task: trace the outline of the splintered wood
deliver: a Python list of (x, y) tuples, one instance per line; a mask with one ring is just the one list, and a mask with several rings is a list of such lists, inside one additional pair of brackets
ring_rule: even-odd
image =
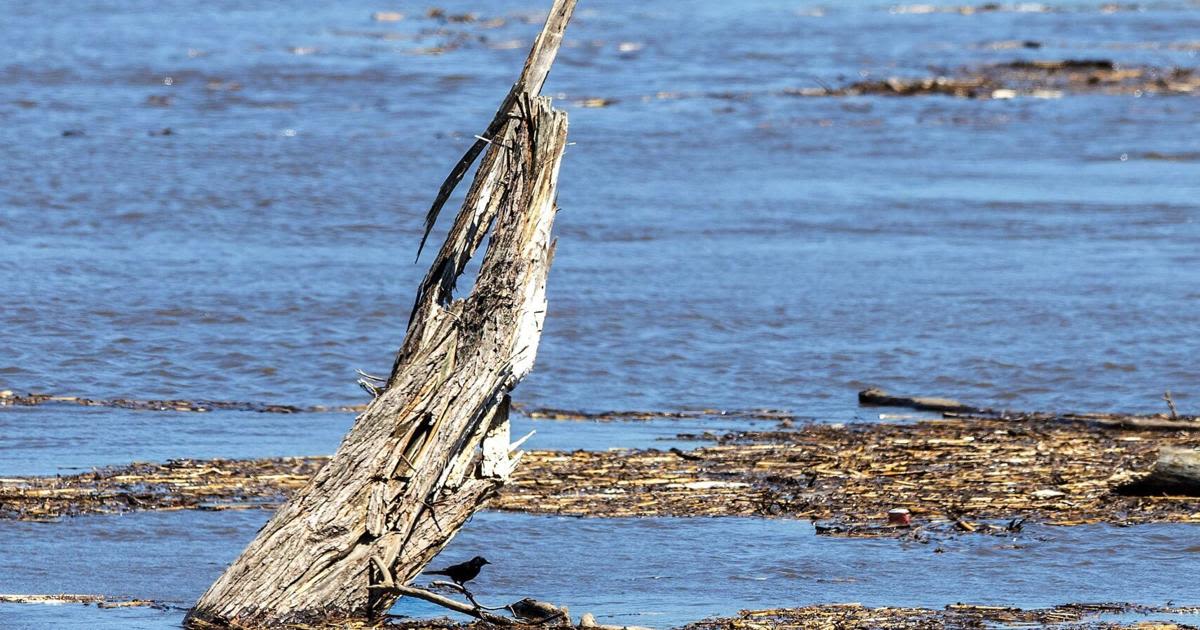
[[(773, 516), (832, 520), (846, 527), (829, 531), (892, 536), (897, 531), (883, 527), (888, 509), (907, 508), (918, 524), (943, 520), (964, 531), (986, 531), (989, 527), (976, 521), (1023, 518), (1059, 525), (1094, 523), (1200, 522), (1200, 498), (1181, 496), (1121, 496), (1116, 489), (1153, 471), (1159, 449), (1200, 447), (1198, 433), (1122, 430), (1053, 421), (982, 419), (950, 419), (907, 424), (809, 425), (792, 430), (712, 436), (717, 443), (690, 451), (624, 450), (597, 452), (530, 451), (506, 488), (486, 506), (497, 510), (591, 516)], [(0, 517), (42, 521), (68, 515), (153, 509), (218, 508), (275, 505), (323, 465), (324, 457), (246, 461), (220, 460), (142, 464), (63, 477), (0, 479)]]
[[(509, 393), (532, 370), (547, 309), (546, 284), (553, 253), (552, 227), (557, 210), (557, 181), (567, 134), (567, 115), (540, 95), (574, 8), (575, 0), (556, 0), (517, 80), (503, 100), (487, 128), (445, 179), (426, 217), (424, 245), (444, 204), (478, 157), (479, 164), (461, 206), (419, 287), (403, 342), (387, 378), (364, 375), (359, 382), (373, 397), (329, 461), (286, 501), (238, 557), (199, 599), (185, 620), (240, 627), (314, 621), (382, 617), (401, 595), (401, 589), (442, 549), (476, 510), (505, 484), (523, 455), (509, 439)], [(480, 248), (485, 248), (474, 284), (459, 291), (457, 283)]]

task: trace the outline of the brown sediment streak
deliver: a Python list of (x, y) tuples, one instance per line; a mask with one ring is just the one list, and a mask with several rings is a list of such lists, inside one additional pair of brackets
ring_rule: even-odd
[[(824, 520), (827, 532), (864, 535), (906, 535), (915, 529), (887, 527), (886, 512), (894, 508), (908, 508), (918, 531), (931, 525), (965, 531), (997, 531), (985, 521), (1024, 519), (1058, 525), (1098, 523), (1200, 522), (1200, 496), (1122, 496), (1116, 489), (1153, 471), (1160, 448), (1200, 448), (1200, 432), (1127, 429), (1034, 418), (1020, 419), (982, 418), (947, 418), (910, 424), (805, 425), (794, 429), (706, 436), (717, 443), (690, 451), (628, 450), (593, 452), (531, 451), (502, 493), (488, 504), (489, 509), (530, 513), (612, 517), (649, 516), (765, 516)], [(0, 479), (0, 517), (45, 521), (71, 515), (155, 509), (222, 509), (276, 506), (328, 461), (318, 458), (182, 461), (104, 469), (72, 476)]]

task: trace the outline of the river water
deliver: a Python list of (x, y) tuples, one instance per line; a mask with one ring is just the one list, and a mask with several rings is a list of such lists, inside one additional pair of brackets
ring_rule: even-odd
[[(871, 606), (904, 604), (937, 608), (956, 602), (1041, 607), (1069, 601), (1110, 601), (1114, 598), (1158, 604), (1196, 594), (1193, 568), (1200, 559), (1200, 531), (1187, 525), (1154, 525), (1115, 530), (1110, 526), (1052, 527), (1030, 526), (1017, 538), (972, 535), (935, 544), (903, 543), (892, 540), (850, 540), (816, 536), (808, 522), (731, 518), (709, 519), (590, 519), (486, 513), (477, 515), (435, 564), (461, 561), (486, 548), (495, 565), (487, 566), (471, 587), (484, 605), (500, 606), (531, 595), (567, 606), (577, 615), (590, 611), (611, 623), (668, 627), (744, 608), (766, 608), (812, 602), (858, 602)], [(10, 580), (40, 593), (101, 591), (110, 595), (148, 597), (174, 606), (167, 610), (110, 611), (81, 606), (38, 607), (0, 604), (2, 627), (43, 627), (43, 619), (70, 619), (80, 627), (163, 628), (177, 624), (186, 609), (234, 558), (268, 517), (263, 511), (146, 513), (74, 519), (60, 524), (0, 522), (0, 586), (13, 591)], [(412, 616), (441, 615), (444, 611), (422, 602), (402, 600), (392, 612)]]
[[(897, 13), (885, 2), (697, 2), (685, 5), (584, 1), (547, 89), (571, 112), (571, 141), (562, 172), (557, 255), (539, 367), (517, 394), (530, 404), (579, 408), (781, 407), (824, 417), (853, 417), (854, 392), (866, 384), (1011, 408), (1159, 410), (1162, 390), (1172, 389), (1184, 406), (1195, 403), (1200, 191), (1200, 110), (1194, 97), (1068, 96), (1062, 99), (800, 98), (779, 93), (787, 89), (1017, 59), (1109, 58), (1123, 63), (1197, 67), (1197, 3), (1155, 1), (1141, 10), (1101, 12), (1099, 3), (1071, 2), (1054, 12), (1006, 11), (971, 15)], [(0, 288), (0, 385), (98, 397), (175, 397), (335, 404), (361, 401), (352, 370), (387, 371), (423, 267), (412, 264), (422, 216), (444, 174), (483, 127), (520, 67), (541, 2), (504, 3), (504, 26), (458, 25), (472, 40), (439, 56), (419, 53), (451, 40), (420, 6), (398, 6), (410, 16), (397, 23), (373, 23), (371, 12), (398, 7), (358, 0), (292, 10), (273, 2), (4, 3), (0, 36)], [(498, 10), (495, 6), (453, 2), (449, 13)], [(1040, 49), (995, 49), (1009, 39), (1038, 41)], [(585, 97), (617, 99), (606, 109), (573, 105)]]
[[(1054, 99), (970, 100), (941, 97), (803, 98), (794, 90), (888, 76), (923, 76), (979, 64), (1042, 59), (1110, 59), (1120, 64), (1197, 68), (1200, 4), (1192, 0), (1155, 0), (1136, 5), (1081, 1), (1010, 5), (971, 14), (870, 1), (646, 2), (583, 1), (546, 90), (571, 114), (571, 142), (562, 169), (557, 254), (549, 288), (550, 308), (536, 370), (514, 395), (527, 405), (586, 409), (782, 408), (830, 422), (876, 417), (854, 406), (854, 393), (867, 385), (1017, 409), (1160, 411), (1162, 390), (1172, 389), (1183, 413), (1199, 411), (1200, 109), (1195, 95), (1067, 95)], [(0, 2), (0, 388), (108, 398), (189, 398), (331, 405), (362, 403), (353, 370), (387, 371), (424, 267), (412, 263), (424, 213), (444, 175), (484, 126), (518, 71), (546, 2), (441, 2), (447, 14), (482, 12), (469, 24), (426, 17), (427, 5), (358, 0), (322, 5), (252, 1)], [(175, 414), (47, 407), (0, 411), (0, 473), (46, 474), (140, 459), (311, 454), (332, 451), (350, 415)], [(638, 446), (699, 426), (683, 423), (562, 425), (529, 421), (536, 449)], [(948, 603), (950, 588), (924, 600), (913, 592), (873, 591), (856, 596), (878, 603)], [(797, 586), (772, 606), (843, 598)], [(1125, 583), (1108, 582), (1110, 590), (1062, 593), (1121, 599)], [(650, 608), (613, 596), (611, 615)], [(752, 600), (732, 597), (707, 612), (731, 612)], [(28, 591), (21, 583), (0, 571), (0, 590)], [(998, 596), (1005, 601), (1037, 601), (1032, 589)], [(373, 21), (374, 11), (404, 12), (400, 22)], [(191, 597), (212, 570), (175, 591)], [(224, 563), (242, 539), (218, 550)], [(257, 526), (238, 522), (236, 539)], [(672, 622), (702, 612), (676, 610)]]

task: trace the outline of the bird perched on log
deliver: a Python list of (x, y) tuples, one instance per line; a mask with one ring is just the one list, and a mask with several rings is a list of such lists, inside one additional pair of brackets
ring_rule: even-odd
[(466, 582), (470, 581), (477, 577), (482, 567), (491, 563), (481, 556), (477, 556), (468, 561), (453, 565), (440, 570), (426, 571), (423, 573), (434, 575), (443, 575), (448, 577), (454, 582), (460, 586), (464, 586)]

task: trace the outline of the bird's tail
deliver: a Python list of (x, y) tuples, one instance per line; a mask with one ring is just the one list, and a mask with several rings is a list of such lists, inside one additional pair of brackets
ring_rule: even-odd
[(442, 570), (427, 570), (422, 572), (423, 574), (436, 575), (442, 575), (449, 576), (449, 572)]

